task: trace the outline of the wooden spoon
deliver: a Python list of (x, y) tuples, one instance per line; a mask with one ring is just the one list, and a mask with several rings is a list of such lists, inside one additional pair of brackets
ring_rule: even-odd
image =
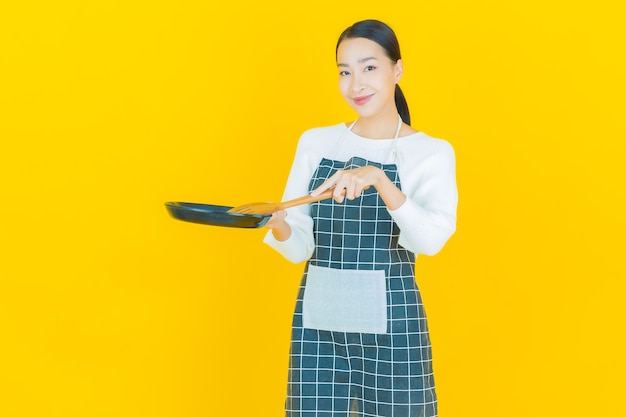
[[(299, 205), (306, 204), (331, 198), (333, 195), (334, 188), (331, 188), (319, 195), (314, 197), (309, 194), (295, 199), (279, 203), (263, 202), (250, 203), (234, 207), (228, 210), (229, 213), (262, 215), (269, 215), (275, 212)], [(367, 190), (370, 186), (366, 186), (363, 190)], [(345, 194), (345, 189), (342, 193)]]
[(260, 202), (250, 203), (231, 208), (227, 212), (241, 214), (269, 215), (275, 212), (299, 205), (306, 204), (331, 198), (333, 194), (333, 189), (329, 189), (319, 195), (314, 197), (309, 194), (295, 199), (279, 203), (267, 202)]

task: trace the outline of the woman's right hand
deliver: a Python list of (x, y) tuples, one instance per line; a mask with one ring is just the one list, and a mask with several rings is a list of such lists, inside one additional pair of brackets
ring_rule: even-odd
[(288, 239), (291, 235), (291, 228), (285, 220), (287, 216), (287, 210), (281, 210), (272, 214), (270, 220), (266, 223), (265, 227), (271, 229), (275, 239), (279, 241), (284, 241)]

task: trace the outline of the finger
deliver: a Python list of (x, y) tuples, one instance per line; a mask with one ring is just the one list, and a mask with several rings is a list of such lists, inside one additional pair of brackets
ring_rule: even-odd
[(334, 189), (333, 192), (333, 198), (336, 202), (341, 203), (344, 201), (346, 194), (346, 187), (342, 184), (337, 184)]
[(349, 192), (351, 199), (355, 199), (360, 197), (364, 188), (364, 182), (362, 179), (358, 178), (353, 178), (352, 183), (351, 181)]
[(327, 180), (321, 185), (315, 189), (310, 193), (311, 196), (316, 197), (323, 193), (325, 191), (333, 187), (334, 185), (335, 184), (329, 181), (331, 180)]
[(277, 211), (272, 214), (272, 218), (279, 221), (285, 220), (288, 214), (286, 210), (281, 210)]
[(287, 214), (286, 210), (281, 210), (272, 214), (269, 221), (266, 223), (266, 227), (272, 229), (278, 226), (279, 223), (284, 221), (287, 216)]
[(371, 186), (365, 184), (363, 181), (359, 181), (354, 184), (354, 192), (353, 194), (354, 198), (358, 198), (362, 196), (363, 191), (369, 188)]
[(342, 171), (337, 171), (337, 172), (327, 179), (327, 180), (314, 190), (311, 193), (312, 196), (318, 196), (328, 189), (335, 187), (342, 173)]

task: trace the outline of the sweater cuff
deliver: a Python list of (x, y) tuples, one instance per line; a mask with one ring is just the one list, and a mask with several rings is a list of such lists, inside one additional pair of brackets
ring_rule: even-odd
[(422, 248), (411, 242), (413, 241), (412, 236), (415, 231), (420, 229), (423, 224), (423, 209), (408, 197), (401, 206), (394, 210), (388, 210), (394, 221), (400, 229), (400, 232), (398, 242), (402, 247), (415, 253), (415, 254), (424, 253)]
[(278, 240), (273, 236), (272, 230), (268, 230), (264, 238), (263, 242), (268, 245), (281, 254), (290, 261), (294, 263), (298, 263), (303, 261), (302, 249), (305, 245), (304, 242), (300, 242), (293, 230), (289, 238), (283, 241)]
[(390, 214), (396, 223), (400, 226), (407, 224), (415, 223), (416, 217), (416, 209), (417, 208), (413, 207), (412, 200), (407, 196), (403, 204), (394, 210), (388, 209), (389, 214)]

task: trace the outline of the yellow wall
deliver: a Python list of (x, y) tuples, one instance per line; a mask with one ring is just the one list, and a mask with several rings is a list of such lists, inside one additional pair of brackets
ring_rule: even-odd
[(297, 2), (95, 1), (18, 2), (0, 7), (0, 257), (0, 416), (281, 416), (284, 397), (291, 312), (302, 266), (290, 264), (261, 243), (264, 231), (223, 229), (178, 222), (168, 217), (162, 202), (177, 200), (233, 205), (250, 201), (279, 199), (299, 133), (310, 127), (337, 123), (355, 117), (337, 94), (333, 44), (343, 27), (371, 16), (391, 23), (400, 38), (405, 62), (404, 88), (417, 130), (449, 140), (457, 151), (460, 197), (458, 231), (440, 255), (418, 259), (419, 281), (426, 301), (433, 341), (441, 416), (625, 416), (623, 397), (624, 261), (624, 111), (623, 12), (610, 1), (516, 1), (312, 2), (304, 7)]

